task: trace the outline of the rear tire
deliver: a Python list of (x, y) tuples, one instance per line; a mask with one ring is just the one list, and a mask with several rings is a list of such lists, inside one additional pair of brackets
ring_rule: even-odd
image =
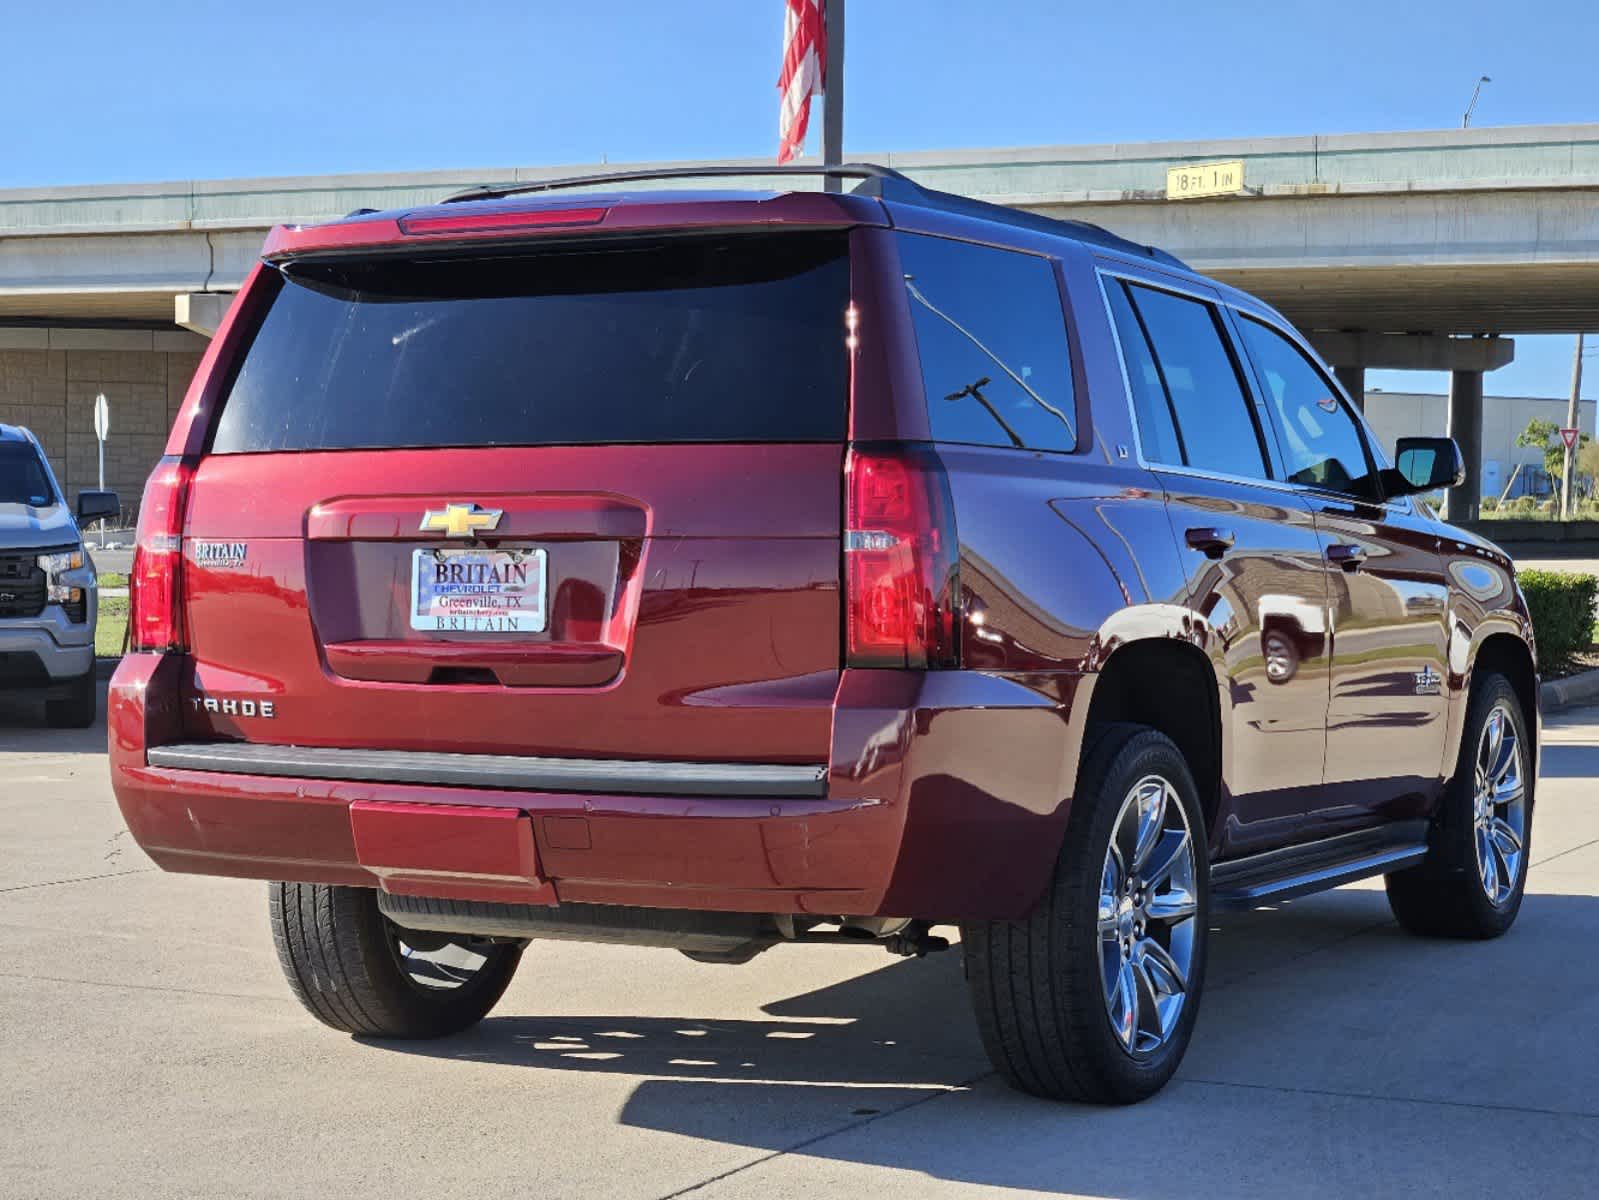
[[(1421, 864), (1386, 877), (1387, 898), (1398, 923), (1412, 935), (1483, 940), (1502, 935), (1514, 922), (1524, 894), (1529, 858), (1535, 780), (1524, 714), (1514, 688), (1504, 676), (1489, 672), (1478, 679), (1469, 701), (1455, 774), (1446, 788), (1430, 832), (1428, 854)], [(1497, 716), (1502, 723), (1495, 751), (1485, 773), (1478, 764), (1496, 738), (1489, 723)], [(1514, 738), (1514, 744), (1504, 751), (1505, 732)]]
[(406, 931), (386, 919), (379, 910), (374, 889), (282, 882), (270, 884), (270, 918), (279, 960), (293, 992), (307, 1010), (320, 1021), (342, 1032), (380, 1038), (421, 1039), (447, 1036), (476, 1024), (492, 1009), (511, 980), (521, 956), (521, 945), (460, 937), (443, 942), (446, 952), (453, 948), (457, 961), (481, 958), (471, 969), (439, 963), (428, 957), (440, 944), (440, 934), (416, 934), (417, 948), (405, 944)]
[(98, 688), (95, 670), (92, 666), (87, 674), (69, 682), (66, 695), (58, 699), (47, 700), (45, 706), (47, 724), (54, 728), (85, 728), (93, 725), (97, 714)]
[[(1205, 828), (1193, 778), (1179, 750), (1169, 738), (1144, 726), (1118, 725), (1105, 729), (1082, 767), (1065, 838), (1050, 886), (1029, 916), (1018, 921), (969, 922), (961, 929), (968, 981), (984, 1046), (999, 1073), (1018, 1090), (1048, 1098), (1110, 1104), (1134, 1103), (1155, 1094), (1176, 1071), (1191, 1037), (1203, 986), (1208, 910), (1208, 863)], [(1159, 781), (1161, 818), (1144, 816), (1155, 811), (1151, 781)], [(1127, 822), (1130, 810), (1133, 834), (1130, 853)], [(1155, 821), (1152, 843), (1142, 834)]]

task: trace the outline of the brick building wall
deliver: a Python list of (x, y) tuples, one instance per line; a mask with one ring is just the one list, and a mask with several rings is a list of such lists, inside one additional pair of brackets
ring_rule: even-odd
[(206, 344), (200, 337), (179, 331), (0, 329), (0, 423), (27, 426), (38, 436), (70, 503), (81, 489), (97, 486), (97, 443), (93, 423), (94, 397), (103, 391), (110, 406), (110, 435), (106, 444), (106, 484), (117, 491), (126, 512), (136, 509), (145, 480), (164, 450), (167, 434)]

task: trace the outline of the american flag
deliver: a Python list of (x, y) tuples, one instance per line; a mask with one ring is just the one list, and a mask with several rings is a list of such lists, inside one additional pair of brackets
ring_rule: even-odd
[(777, 159), (780, 164), (790, 162), (803, 147), (807, 131), (810, 99), (822, 91), (826, 60), (826, 35), (822, 7), (824, 0), (785, 0), (784, 55), (778, 86), (780, 93), (780, 146)]

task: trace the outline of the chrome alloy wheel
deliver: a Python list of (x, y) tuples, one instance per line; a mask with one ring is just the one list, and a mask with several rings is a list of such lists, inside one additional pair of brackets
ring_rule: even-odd
[(1273, 683), (1285, 683), (1297, 672), (1297, 655), (1293, 645), (1286, 636), (1274, 631), (1264, 635), (1263, 644), (1266, 672), (1269, 681)]
[(1159, 1049), (1174, 1032), (1186, 1001), (1196, 935), (1196, 857), (1186, 812), (1170, 782), (1152, 774), (1139, 780), (1127, 794), (1115, 819), (1103, 869), (1098, 905), (1098, 921), (1104, 997), (1111, 1025), (1124, 1050), (1142, 1056)]
[(1480, 881), (1490, 902), (1500, 906), (1512, 896), (1519, 878), (1527, 832), (1527, 802), (1522, 748), (1507, 703), (1501, 702), (1492, 709), (1485, 721), (1474, 762), (1473, 815), (1475, 851)]

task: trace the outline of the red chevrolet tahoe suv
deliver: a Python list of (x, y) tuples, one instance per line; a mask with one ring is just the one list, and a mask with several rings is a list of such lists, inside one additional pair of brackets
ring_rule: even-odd
[(651, 190), (649, 173), (474, 191), (428, 207), (275, 230), (204, 359), (143, 498), (132, 584), (131, 646), (109, 690), (112, 782), (130, 830), (164, 869), (271, 879), (273, 933), (291, 987), (310, 1012), (334, 1028), (381, 1038), (442, 1036), (476, 1023), (500, 997), (530, 940), (563, 938), (672, 947), (701, 961), (736, 964), (783, 942), (879, 943), (912, 955), (947, 945), (932, 929), (958, 923), (977, 1024), (999, 1072), (1029, 1093), (1119, 1103), (1151, 1095), (1176, 1069), (1198, 1014), (1212, 910), (1268, 903), (1380, 874), (1400, 924), (1420, 934), (1488, 938), (1511, 925), (1525, 886), (1539, 728), (1530, 622), (1508, 558), (1414, 498), (1461, 480), (1460, 452), (1448, 439), (1404, 439), (1392, 463), (1305, 340), (1265, 304), (1103, 230), (933, 192), (881, 167), (826, 172), (833, 191), (804, 191), (765, 171), (763, 191)]

